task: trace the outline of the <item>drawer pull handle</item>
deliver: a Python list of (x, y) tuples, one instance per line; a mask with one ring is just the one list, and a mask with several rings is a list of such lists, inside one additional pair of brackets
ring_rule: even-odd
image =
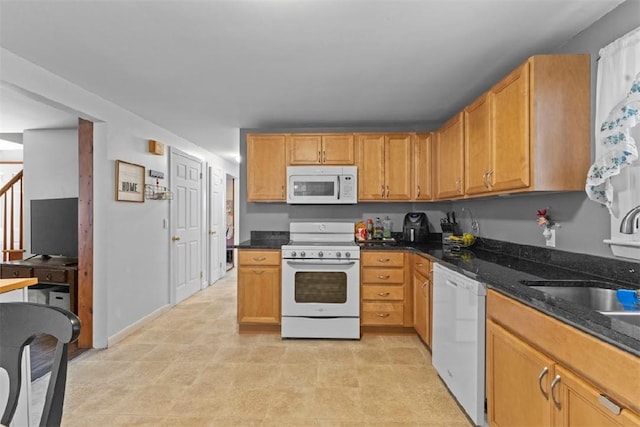
[(18, 277), (18, 271), (14, 271), (13, 274), (14, 277)]
[(46, 280), (51, 280), (52, 278), (51, 274), (47, 274), (46, 276)]
[(616, 415), (619, 415), (621, 412), (621, 407), (609, 399), (607, 395), (599, 394), (598, 399), (599, 403), (611, 412)]
[(264, 270), (253, 270), (253, 273), (259, 275), (263, 274), (264, 272)]
[(386, 318), (390, 316), (390, 313), (377, 313), (377, 316), (381, 318)]
[(253, 257), (253, 260), (259, 262), (266, 260), (266, 257)]
[(543, 388), (542, 381), (545, 375), (547, 375), (549, 370), (548, 367), (545, 366), (540, 373), (538, 377), (538, 380), (539, 388), (542, 394), (545, 398), (547, 401), (549, 396), (547, 392), (545, 392)]
[(383, 280), (388, 280), (390, 277), (390, 275), (378, 275), (377, 278)]
[(378, 295), (382, 297), (386, 297), (390, 295), (390, 292), (379, 292)]
[(561, 379), (560, 375), (556, 375), (554, 379), (551, 384), (550, 391), (551, 397), (554, 404), (558, 409), (561, 409), (561, 403), (556, 400), (554, 391), (556, 386), (561, 380)]
[(423, 267), (423, 263), (416, 263), (416, 266), (421, 267)]
[(379, 257), (378, 262), (385, 263), (389, 262), (390, 260), (390, 258), (380, 258)]

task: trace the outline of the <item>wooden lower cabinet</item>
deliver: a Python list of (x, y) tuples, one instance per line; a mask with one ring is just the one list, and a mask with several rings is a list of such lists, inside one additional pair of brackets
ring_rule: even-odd
[(489, 320), (486, 327), (487, 333), (486, 349), (487, 355), (486, 377), (487, 385), (488, 420), (491, 426), (500, 427), (523, 426), (550, 426), (552, 412), (548, 401), (549, 396), (550, 378), (553, 374), (554, 364), (552, 360), (517, 338), (495, 323)]
[(280, 325), (281, 319), (281, 280), (280, 251), (239, 250), (239, 261), (237, 285), (238, 289), (238, 300), (237, 319), (240, 326), (247, 325)]
[[(640, 426), (640, 417), (626, 409), (622, 409), (609, 399), (604, 396), (593, 386), (562, 366), (557, 366), (555, 371), (558, 381), (552, 397), (553, 409), (553, 425), (558, 427), (589, 426), (597, 427), (616, 426)], [(611, 405), (612, 411), (603, 405)], [(600, 401), (604, 400), (605, 404)]]
[(640, 416), (637, 411), (640, 406), (640, 359), (561, 322), (496, 292), (491, 290), (487, 294), (486, 379), (488, 418), (490, 426), (550, 426), (575, 427), (640, 426)]
[(432, 281), (430, 280), (431, 274), (431, 262), (425, 258), (413, 253), (412, 258), (413, 276), (412, 274), (413, 300), (413, 325), (416, 332), (422, 340), (427, 346), (431, 347), (432, 325)]
[(407, 265), (405, 258), (409, 256), (405, 252), (397, 251), (361, 251), (361, 326), (380, 326), (413, 327), (413, 310), (411, 289)]

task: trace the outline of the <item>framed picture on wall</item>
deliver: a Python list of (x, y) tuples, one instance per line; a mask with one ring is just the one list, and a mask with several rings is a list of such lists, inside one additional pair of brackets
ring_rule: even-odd
[(115, 196), (117, 201), (144, 202), (145, 172), (145, 167), (143, 166), (119, 160), (116, 160), (116, 187)]

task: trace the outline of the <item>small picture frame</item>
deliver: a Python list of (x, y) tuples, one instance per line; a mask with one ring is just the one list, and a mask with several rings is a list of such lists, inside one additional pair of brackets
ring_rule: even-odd
[(144, 202), (145, 182), (145, 167), (143, 166), (119, 160), (116, 160), (116, 167), (115, 171), (116, 181), (115, 197), (117, 201)]

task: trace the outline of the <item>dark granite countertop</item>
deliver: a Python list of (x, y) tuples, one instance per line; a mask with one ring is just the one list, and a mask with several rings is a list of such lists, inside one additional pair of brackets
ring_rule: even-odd
[[(487, 287), (525, 304), (589, 334), (635, 355), (640, 357), (640, 326), (610, 318), (598, 312), (561, 298), (554, 297), (518, 282), (522, 280), (572, 280), (585, 281), (594, 280), (608, 282), (607, 287), (614, 289), (640, 289), (640, 282), (637, 278), (640, 271), (640, 263), (623, 262), (622, 268), (629, 266), (631, 271), (614, 278), (609, 274), (601, 276), (525, 259), (506, 254), (493, 252), (474, 247), (456, 252), (445, 250), (440, 243), (420, 244), (409, 244), (400, 242), (394, 245), (375, 244), (362, 246), (362, 250), (406, 250), (423, 255), (430, 259), (478, 281), (485, 283)], [(601, 268), (606, 273), (608, 268)]]
[[(470, 248), (455, 252), (445, 250), (439, 241), (422, 244), (404, 242), (390, 243), (378, 243), (361, 245), (362, 251), (377, 250), (399, 250), (417, 253), (485, 284), (492, 289), (630, 353), (640, 357), (640, 327), (608, 317), (596, 311), (557, 297), (542, 292), (520, 283), (521, 280), (595, 280), (609, 282), (609, 288), (640, 289), (640, 263), (598, 257), (512, 244), (485, 239)], [(264, 239), (262, 235), (234, 246), (241, 249), (278, 249), (289, 241), (288, 235), (274, 235)]]

